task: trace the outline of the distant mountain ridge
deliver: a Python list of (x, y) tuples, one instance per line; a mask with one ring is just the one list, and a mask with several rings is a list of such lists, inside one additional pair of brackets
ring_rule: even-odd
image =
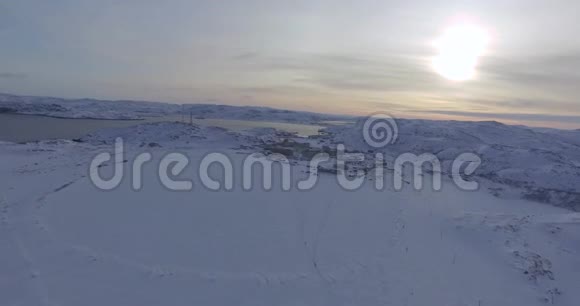
[(300, 123), (313, 123), (328, 120), (353, 120), (353, 116), (324, 114), (300, 111), (284, 110), (259, 106), (239, 106), (212, 104), (176, 104), (161, 102), (122, 100), (111, 101), (85, 98), (79, 99), (70, 99), (34, 96), (23, 96), (0, 93), (0, 113), (12, 113), (42, 115), (63, 118), (112, 119), (128, 119), (135, 120), (153, 117), (184, 114), (188, 116), (192, 114), (195, 118), (211, 118), (230, 119), (291, 122)]

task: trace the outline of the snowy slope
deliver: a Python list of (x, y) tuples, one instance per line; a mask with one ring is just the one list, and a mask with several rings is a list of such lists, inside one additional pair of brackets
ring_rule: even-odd
[[(341, 190), (332, 174), (320, 174), (319, 183), (314, 190), (283, 192), (277, 184), (273, 191), (243, 191), (237, 179), (234, 191), (218, 192), (203, 189), (193, 168), (207, 152), (220, 151), (232, 156), (236, 170), (250, 149), (265, 141), (276, 141), (280, 136), (267, 130), (241, 135), (220, 129), (185, 126), (181, 124), (158, 123), (102, 132), (85, 137), (82, 142), (56, 141), (25, 144), (0, 144), (0, 196), (1, 202), (0, 305), (366, 305), (522, 305), (577, 305), (580, 295), (576, 287), (580, 280), (580, 216), (567, 210), (524, 200), (500, 199), (483, 190), (472, 192), (459, 191), (446, 180), (441, 193), (430, 190), (376, 191), (370, 182), (356, 192)], [(105, 192), (96, 189), (86, 177), (88, 161), (99, 151), (111, 151), (111, 143), (116, 136), (127, 137), (128, 159), (143, 151), (153, 152), (154, 160), (144, 170), (144, 188), (139, 192), (132, 191), (128, 177), (116, 190)], [(193, 160), (185, 175), (195, 181), (192, 192), (170, 192), (158, 183), (154, 166), (164, 154), (176, 150), (185, 153)], [(298, 164), (293, 170), (295, 180), (306, 176), (306, 164), (293, 160)]]
[[(444, 165), (444, 171), (449, 171), (450, 162), (460, 154), (466, 152), (476, 153), (483, 160), (475, 174), (479, 179), (500, 196), (512, 196), (515, 190), (517, 195), (532, 200), (551, 204), (580, 211), (580, 132), (551, 129), (538, 129), (521, 126), (512, 126), (494, 122), (469, 122), (451, 121), (405, 120), (397, 120), (399, 131), (397, 143), (385, 147), (382, 151), (391, 156), (395, 157), (402, 153), (409, 152), (417, 154), (428, 153), (435, 154)], [(362, 120), (355, 126), (336, 126), (328, 128), (329, 138), (335, 143), (345, 143), (353, 150), (363, 151), (373, 149), (364, 142), (362, 135)]]
[(195, 118), (206, 118), (229, 119), (257, 121), (261, 121), (265, 120), (269, 121), (308, 124), (325, 124), (325, 121), (341, 121), (346, 120), (351, 121), (356, 118), (352, 116), (325, 114), (275, 109), (266, 107), (244, 106), (212, 105), (210, 104), (193, 104), (184, 106), (186, 114), (192, 113)]

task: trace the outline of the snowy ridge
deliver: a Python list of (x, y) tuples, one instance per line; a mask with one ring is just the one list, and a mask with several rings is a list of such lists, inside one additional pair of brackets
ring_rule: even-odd
[[(511, 126), (496, 122), (471, 122), (449, 121), (411, 120), (397, 120), (399, 133), (397, 142), (384, 148), (383, 152), (393, 157), (406, 152), (417, 154), (428, 153), (435, 154), (442, 163), (444, 171), (449, 172), (451, 162), (461, 153), (469, 152), (477, 154), (483, 160), (475, 175), (498, 195), (509, 196), (515, 187), (524, 198), (580, 211), (580, 134), (576, 131), (567, 131), (552, 129), (537, 129), (520, 126)], [(352, 150), (371, 150), (362, 137), (362, 120), (355, 126), (336, 126), (326, 129), (335, 143), (344, 143)]]
[(181, 107), (177, 105), (152, 102), (130, 101), (110, 101), (91, 99), (67, 99), (48, 97), (20, 96), (5, 94), (0, 94), (0, 112), (40, 115), (62, 118), (112, 119), (142, 119), (146, 117), (155, 117), (167, 115), (175, 113)]
[(185, 113), (188, 114), (191, 112), (195, 118), (230, 119), (242, 120), (259, 121), (265, 120), (269, 121), (308, 124), (325, 124), (324, 121), (332, 121), (353, 120), (356, 118), (352, 116), (324, 114), (297, 111), (283, 110), (265, 107), (243, 106), (214, 105), (206, 104), (193, 104), (191, 105), (185, 105)]
[(168, 147), (173, 148), (203, 146), (209, 148), (209, 143), (226, 144), (234, 145), (242, 135), (217, 127), (203, 127), (175, 122), (158, 122), (156, 123), (147, 123), (119, 129), (118, 128), (104, 129), (94, 133), (89, 134), (75, 141), (89, 143), (93, 145), (113, 145), (116, 138), (121, 138), (126, 145), (142, 148), (153, 148)]
[(349, 116), (333, 115), (276, 109), (265, 107), (219, 105), (209, 104), (188, 104), (182, 105), (158, 102), (130, 101), (123, 100), (115, 101), (88, 99), (67, 99), (48, 97), (20, 96), (0, 93), (0, 112), (41, 115), (63, 118), (110, 119), (120, 120), (125, 119), (143, 119), (151, 117), (172, 116), (184, 115), (187, 119), (191, 115), (195, 118), (206, 118), (269, 121), (295, 123), (318, 123), (322, 121), (353, 119)]

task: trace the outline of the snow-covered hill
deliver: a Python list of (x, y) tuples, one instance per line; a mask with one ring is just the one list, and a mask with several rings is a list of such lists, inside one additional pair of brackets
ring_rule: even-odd
[[(521, 126), (511, 126), (496, 122), (471, 122), (449, 121), (411, 120), (397, 120), (399, 131), (397, 142), (386, 147), (381, 151), (393, 157), (408, 152), (416, 154), (429, 153), (436, 155), (442, 161), (444, 170), (448, 172), (451, 161), (462, 153), (468, 152), (475, 153), (483, 160), (475, 175), (495, 194), (501, 196), (522, 196), (527, 199), (551, 204), (580, 211), (580, 132), (551, 129), (538, 129)], [(336, 126), (328, 128), (329, 137), (335, 143), (345, 143), (352, 150), (366, 150), (373, 149), (366, 144), (362, 136), (362, 120), (355, 126)]]
[[(580, 216), (569, 210), (519, 199), (497, 198), (485, 190), (470, 192), (458, 190), (446, 179), (442, 191), (405, 189), (376, 191), (369, 177), (361, 189), (355, 192), (343, 190), (330, 173), (319, 173), (319, 183), (310, 191), (282, 191), (277, 183), (270, 192), (260, 188), (244, 191), (238, 178), (232, 191), (214, 191), (203, 188), (195, 167), (208, 152), (221, 152), (230, 157), (239, 172), (243, 158), (265, 146), (292, 136), (265, 129), (241, 134), (217, 128), (191, 126), (180, 123), (155, 123), (116, 129), (104, 130), (74, 141), (47, 141), (24, 144), (0, 143), (0, 305), (165, 305), (169, 306), (188, 305), (394, 305), (514, 306), (547, 305), (575, 306), (580, 299)], [(130, 171), (133, 158), (139, 153), (150, 152), (154, 159), (143, 167), (143, 190), (133, 191), (130, 175), (124, 178), (120, 186), (110, 191), (98, 190), (87, 177), (89, 161), (99, 152), (110, 152), (116, 136), (126, 139), (125, 171)], [(411, 148), (413, 139), (424, 141), (424, 148), (445, 149), (443, 135), (467, 148), (477, 137), (482, 143), (501, 129), (505, 134), (511, 128), (493, 123), (480, 123), (478, 129), (449, 130), (455, 123), (440, 123), (441, 129), (424, 129), (410, 121), (401, 124), (400, 146)], [(179, 179), (191, 179), (195, 186), (190, 192), (172, 192), (160, 184), (156, 166), (167, 153), (177, 151), (188, 155), (191, 163)], [(308, 175), (307, 161), (291, 159), (293, 180), (301, 180)], [(334, 130), (333, 136), (355, 146), (358, 139), (344, 130)], [(537, 145), (533, 132), (521, 130), (518, 135)], [(321, 139), (294, 139), (318, 145)], [(110, 171), (114, 165), (109, 162), (102, 171)], [(220, 167), (211, 173), (220, 178)]]
[[(520, 197), (580, 211), (580, 131), (505, 125), (497, 122), (470, 122), (397, 119), (400, 132), (397, 142), (383, 151), (393, 157), (408, 152), (417, 154), (433, 153), (448, 167), (451, 161), (461, 153), (471, 152), (480, 156), (483, 162), (475, 174), (493, 194), (504, 197)], [(182, 114), (186, 117), (202, 118), (325, 124), (328, 120), (354, 120), (354, 117), (299, 112), (260, 107), (247, 107), (201, 104), (180, 105), (150, 102), (122, 101), (104, 101), (91, 99), (71, 100), (43, 97), (28, 97), (0, 94), (0, 111), (71, 118), (142, 119), (149, 117), (172, 116), (177, 119)], [(326, 138), (333, 144), (344, 143), (353, 151), (366, 151), (370, 149), (363, 139), (361, 130), (363, 118), (355, 126), (349, 125), (329, 126)]]
[(27, 114), (42, 115), (63, 118), (82, 118), (105, 119), (141, 119), (147, 117), (152, 117), (163, 116), (175, 113), (182, 108), (179, 105), (153, 102), (131, 101), (110, 101), (91, 99), (67, 99), (48, 97), (22, 96), (4, 94), (0, 94), (0, 112), (5, 112)]
[(151, 117), (172, 116), (183, 116), (188, 119), (190, 115), (196, 118), (208, 118), (265, 121), (297, 123), (320, 123), (324, 121), (353, 119), (354, 117), (274, 109), (265, 107), (216, 105), (212, 104), (188, 104), (182, 105), (157, 102), (129, 101), (113, 101), (90, 99), (66, 99), (49, 97), (19, 96), (0, 93), (0, 112), (40, 115), (63, 118), (119, 119), (142, 119)]

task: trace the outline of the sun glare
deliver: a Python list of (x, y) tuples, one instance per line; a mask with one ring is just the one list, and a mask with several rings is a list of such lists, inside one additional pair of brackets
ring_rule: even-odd
[(436, 72), (447, 79), (455, 81), (463, 81), (472, 79), (475, 75), (479, 57), (484, 53), (489, 40), (488, 33), (481, 27), (474, 25), (459, 25), (448, 28), (434, 44), (438, 51), (438, 55), (433, 60), (433, 66)]

